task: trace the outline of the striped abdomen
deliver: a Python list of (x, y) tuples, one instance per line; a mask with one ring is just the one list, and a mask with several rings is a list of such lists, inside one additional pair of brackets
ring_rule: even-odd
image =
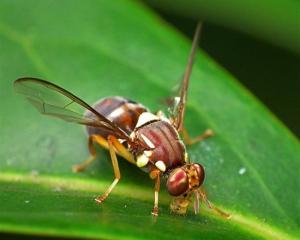
[(135, 137), (144, 142), (152, 151), (151, 156), (149, 159), (148, 170), (151, 170), (155, 164), (159, 161), (161, 161), (165, 164), (166, 170), (171, 169), (184, 164), (185, 162), (185, 147), (183, 143), (179, 138), (178, 132), (176, 130), (171, 124), (166, 121), (160, 120), (150, 122), (136, 129), (135, 130)]
[[(123, 130), (129, 135), (133, 131), (136, 124), (141, 113), (148, 110), (142, 105), (128, 99), (122, 97), (114, 96), (112, 97), (108, 97), (102, 99), (93, 106), (94, 109), (114, 123)], [(106, 138), (108, 133), (103, 130), (92, 127), (87, 127), (88, 135), (96, 134), (100, 135)], [(93, 113), (88, 112), (84, 115), (88, 116)]]

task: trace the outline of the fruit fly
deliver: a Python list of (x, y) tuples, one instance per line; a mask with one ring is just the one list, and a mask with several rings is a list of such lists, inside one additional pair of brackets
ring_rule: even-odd
[[(29, 102), (43, 114), (62, 119), (66, 121), (86, 125), (88, 134), (88, 146), (91, 156), (80, 164), (73, 166), (73, 171), (77, 172), (82, 171), (96, 158), (96, 152), (94, 144), (98, 144), (109, 151), (115, 176), (113, 181), (105, 192), (94, 200), (101, 204), (109, 195), (121, 178), (118, 162), (117, 155), (122, 157), (134, 165), (148, 173), (155, 183), (153, 215), (158, 216), (158, 200), (161, 178), (165, 178), (168, 193), (173, 197), (170, 206), (171, 211), (180, 214), (185, 214), (193, 196), (195, 213), (199, 212), (199, 201), (201, 200), (210, 208), (225, 217), (230, 216), (213, 205), (208, 201), (202, 186), (205, 176), (204, 167), (198, 163), (190, 163), (184, 142), (191, 144), (198, 142), (214, 134), (211, 130), (207, 130), (201, 135), (193, 139), (189, 137), (183, 126), (189, 81), (199, 39), (201, 23), (196, 28), (191, 51), (178, 96), (174, 98), (174, 102), (170, 116), (166, 117), (161, 111), (155, 114), (151, 113), (144, 105), (122, 97), (107, 97), (99, 101), (92, 107), (70, 92), (54, 84), (44, 80), (28, 77), (17, 79), (14, 83), (15, 90), (25, 96)], [(183, 135), (183, 142), (179, 134)]]

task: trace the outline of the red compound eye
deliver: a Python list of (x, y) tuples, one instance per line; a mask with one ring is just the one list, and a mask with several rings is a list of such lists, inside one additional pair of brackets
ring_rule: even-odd
[(201, 186), (204, 181), (205, 177), (205, 173), (204, 169), (202, 165), (197, 163), (193, 163), (195, 164), (192, 164), (195, 169), (196, 167), (197, 175), (198, 173), (199, 182), (199, 186)]
[(171, 172), (168, 179), (167, 184), (167, 189), (170, 195), (174, 196), (178, 196), (182, 194), (188, 190), (188, 186), (189, 186), (188, 182), (188, 178), (186, 173), (183, 169), (179, 168), (177, 168)]

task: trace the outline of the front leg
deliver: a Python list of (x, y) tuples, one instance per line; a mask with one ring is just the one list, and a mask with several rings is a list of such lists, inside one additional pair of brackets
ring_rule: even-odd
[[(219, 215), (227, 219), (230, 219), (231, 218), (231, 214), (227, 213), (213, 205), (207, 198), (205, 191), (203, 189), (199, 189), (198, 192), (199, 196), (203, 202), (204, 202), (206, 206), (214, 211)], [(196, 213), (196, 210), (195, 211)]]
[(109, 146), (108, 141), (101, 136), (99, 135), (90, 135), (88, 141), (88, 148), (91, 155), (90, 157), (89, 157), (81, 163), (79, 164), (73, 165), (72, 170), (74, 172), (80, 172), (85, 170), (96, 158), (96, 150), (94, 146), (94, 143), (98, 143), (101, 147), (108, 149), (109, 149)]
[(150, 173), (150, 177), (153, 179), (155, 179), (155, 184), (154, 201), (154, 206), (152, 211), (152, 215), (156, 216), (154, 217), (158, 216), (158, 200), (160, 188), (160, 171), (158, 170), (154, 170)]

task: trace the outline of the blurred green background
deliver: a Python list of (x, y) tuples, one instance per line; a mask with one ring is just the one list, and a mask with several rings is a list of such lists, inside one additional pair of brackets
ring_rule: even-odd
[[(204, 49), (208, 54), (229, 72), (233, 75), (272, 111), (296, 135), (300, 138), (300, 23), (300, 11), (299, 4), (295, 5), (291, 5), (291, 1), (253, 1), (241, 4), (237, 1), (198, 1), (186, 1), (186, 8), (181, 7), (183, 4), (179, 2), (146, 0), (146, 2), (167, 21), (192, 40), (195, 22), (198, 19), (202, 19), (204, 23), (203, 33), (201, 37), (200, 47)], [(244, 25), (237, 15), (231, 22), (229, 17), (230, 12), (235, 10), (240, 11), (240, 15), (253, 16), (253, 19), (247, 19), (247, 25)], [(259, 14), (259, 19), (255, 18), (255, 10), (260, 11), (261, 8), (266, 9), (263, 13)], [(274, 33), (268, 33), (267, 28), (273, 28)], [(254, 9), (246, 9), (250, 5), (254, 5)], [(210, 11), (214, 6), (218, 6), (214, 11)], [(191, 8), (199, 3), (199, 7)], [(274, 12), (281, 12), (272, 16)], [(225, 9), (221, 17), (222, 9)], [(279, 34), (282, 38), (276, 38)]]

